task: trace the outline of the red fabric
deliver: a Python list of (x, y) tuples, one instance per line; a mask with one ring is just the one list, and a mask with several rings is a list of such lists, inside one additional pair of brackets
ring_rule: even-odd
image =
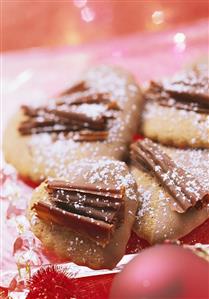
[[(61, 45), (65, 44), (72, 45), (82, 44), (86, 42), (101, 41), (105, 39), (112, 38), (138, 32), (145, 31), (149, 32), (172, 28), (178, 24), (186, 23), (203, 18), (208, 18), (208, 5), (207, 1), (165, 1), (159, 0), (145, 1), (117, 1), (113, 0), (97, 1), (93, 0), (55, 1), (51, 3), (47, 1), (28, 1), (16, 0), (14, 1), (2, 1), (2, 20), (1, 24), (2, 34), (2, 50), (6, 51), (34, 47)], [(159, 23), (153, 22), (153, 14), (160, 11), (163, 15)]]

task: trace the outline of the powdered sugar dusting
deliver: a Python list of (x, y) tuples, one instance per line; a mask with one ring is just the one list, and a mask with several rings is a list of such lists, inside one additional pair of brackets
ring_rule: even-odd
[[(198, 150), (190, 149), (186, 149), (188, 150), (170, 148), (161, 146), (162, 150), (166, 152), (174, 161), (177, 165), (187, 171), (190, 176), (196, 178), (201, 184), (204, 189), (209, 191), (209, 150), (204, 150), (196, 149)], [(151, 201), (152, 195), (154, 195), (156, 191), (156, 186), (158, 185), (157, 181), (153, 181), (152, 185), (146, 186), (146, 188), (139, 186), (139, 193), (141, 196), (141, 206), (138, 211), (138, 216), (139, 222), (141, 217), (143, 217), (147, 212), (152, 218), (155, 209), (151, 207)], [(167, 193), (162, 190), (159, 196), (159, 204), (165, 206), (169, 200), (166, 196)], [(192, 192), (199, 192), (199, 190), (194, 189), (193, 180), (191, 183), (187, 185), (188, 189), (192, 190)], [(167, 211), (162, 206), (162, 213)], [(179, 181), (184, 178), (178, 177)]]
[[(128, 171), (128, 169), (125, 163), (118, 161), (109, 159), (105, 157), (101, 157), (101, 159), (83, 159), (69, 165), (66, 170), (65, 176), (63, 176), (64, 179), (69, 180), (73, 183), (77, 183), (78, 177), (82, 177), (83, 182), (87, 183), (94, 184), (100, 189), (101, 185), (105, 187), (107, 191), (113, 184), (117, 190), (121, 189), (121, 187), (125, 187), (126, 197), (131, 200), (137, 200), (135, 189), (135, 181), (131, 174)], [(69, 177), (70, 172), (70, 179)]]
[[(127, 148), (127, 143), (129, 143), (133, 134), (137, 128), (137, 121), (132, 121), (138, 119), (139, 105), (136, 105), (138, 99), (139, 91), (138, 87), (127, 73), (122, 71), (118, 71), (113, 68), (103, 65), (88, 71), (84, 79), (87, 85), (90, 86), (90, 92), (110, 94), (111, 101), (116, 101), (120, 109), (121, 110), (112, 113), (117, 113), (117, 117), (108, 119), (108, 136), (105, 141), (87, 142), (76, 142), (71, 139), (65, 134), (61, 133), (57, 134), (50, 134), (46, 133), (38, 134), (33, 134), (28, 142), (28, 146), (32, 152), (33, 159), (36, 166), (33, 170), (34, 174), (39, 174), (40, 170), (44, 166), (44, 173), (42, 178), (52, 174), (52, 172), (56, 173), (58, 176), (65, 171), (65, 165), (72, 162), (72, 161), (87, 157), (109, 156), (111, 158), (121, 159), (124, 155)], [(71, 106), (74, 110), (85, 113), (89, 116), (97, 118), (100, 113), (108, 113), (105, 105), (95, 104), (82, 104), (78, 106)], [(53, 98), (50, 103), (53, 107)]]
[[(198, 133), (196, 134), (197, 136), (194, 135), (190, 141), (193, 145), (194, 144), (199, 140), (205, 141), (208, 140), (209, 128), (209, 115), (201, 114), (197, 113), (194, 111), (188, 111), (176, 109), (175, 107), (168, 107), (170, 108), (160, 106), (158, 103), (150, 102), (148, 102), (145, 109), (143, 114), (143, 118), (145, 122), (150, 120), (167, 122), (168, 126), (167, 131), (169, 127), (171, 135), (172, 133), (173, 128), (176, 128), (176, 124), (185, 123), (185, 120), (190, 123), (193, 127)], [(178, 133), (181, 134), (181, 132)]]
[(168, 149), (168, 152), (177, 164), (178, 166), (183, 168), (193, 175), (195, 177), (196, 177), (203, 187), (207, 190), (209, 190), (209, 150), (191, 149), (184, 150), (180, 149)]

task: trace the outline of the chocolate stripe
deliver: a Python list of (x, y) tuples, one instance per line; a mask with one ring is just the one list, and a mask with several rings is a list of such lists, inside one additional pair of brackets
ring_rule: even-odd
[(131, 155), (132, 161), (135, 162), (138, 167), (146, 167), (157, 179), (168, 192), (172, 196), (169, 200), (169, 205), (171, 209), (180, 213), (186, 212), (189, 208), (194, 207), (198, 207), (205, 204), (209, 201), (209, 191), (204, 189), (196, 178), (182, 168), (178, 167), (175, 163), (166, 153), (161, 150), (159, 146), (148, 139), (144, 139), (143, 141), (135, 143), (131, 146), (132, 150)]
[(81, 131), (78, 133), (74, 134), (74, 136), (72, 137), (74, 141), (78, 141), (79, 142), (83, 141), (90, 142), (99, 141), (103, 141), (107, 139), (108, 133), (107, 131)]
[(156, 101), (162, 106), (169, 107), (173, 107), (177, 109), (183, 110), (192, 111), (199, 113), (209, 114), (209, 83), (208, 72), (204, 70), (195, 69), (191, 71), (183, 74), (172, 80), (168, 81), (164, 81), (163, 83), (159, 83), (151, 81), (150, 86), (145, 95), (146, 100)]
[(208, 70), (204, 69), (194, 68), (194, 69), (177, 76), (172, 80), (164, 83), (164, 88), (166, 92), (167, 92), (176, 99), (180, 101), (182, 100), (191, 102), (195, 102), (201, 105), (206, 105), (204, 106), (209, 107), (209, 83)]
[[(85, 82), (81, 82), (61, 94), (52, 105), (35, 108), (27, 106), (21, 106), (26, 119), (20, 123), (18, 130), (22, 135), (26, 135), (44, 133), (54, 133), (67, 132), (72, 133), (67, 136), (75, 141), (81, 142), (86, 141), (92, 142), (97, 141), (104, 141), (108, 136), (108, 131), (112, 124), (111, 119), (117, 118), (117, 112), (120, 108), (116, 102), (111, 100), (109, 93), (95, 93), (90, 88), (85, 85)], [(90, 105), (94, 103), (105, 106), (104, 111), (94, 117), (84, 112), (79, 112), (79, 108), (76, 108), (75, 105), (89, 104)], [(72, 132), (77, 132), (76, 134)]]
[(105, 129), (106, 126), (105, 119), (102, 115), (98, 117), (94, 118), (86, 115), (86, 114), (73, 111), (69, 111), (56, 109), (54, 109), (46, 111), (53, 114), (56, 116), (60, 117), (61, 119), (68, 120), (70, 124), (71, 123), (75, 123), (73, 124), (80, 126), (78, 127), (84, 128), (101, 129)]
[[(123, 186), (121, 189), (105, 188), (101, 185), (101, 189), (91, 184), (85, 184), (81, 186), (76, 184), (60, 180), (54, 180), (46, 182), (46, 189), (49, 195), (50, 204), (47, 204), (40, 202), (32, 207), (37, 211), (37, 216), (47, 222), (51, 221), (57, 224), (63, 225), (77, 232), (79, 232), (99, 243), (104, 247), (110, 240), (111, 235), (121, 222), (124, 216), (124, 201), (125, 189)], [(78, 225), (80, 230), (78, 231)], [(64, 219), (59, 219), (60, 217)]]
[(117, 199), (122, 199), (124, 195), (125, 190), (123, 187), (119, 189), (116, 189), (112, 187), (111, 186), (107, 188), (102, 186), (97, 188), (95, 188), (95, 186), (91, 184), (79, 185), (71, 182), (60, 180), (54, 180), (50, 181), (47, 181), (46, 186), (46, 187), (48, 191), (49, 192), (53, 190), (65, 190), (74, 192), (78, 192), (86, 194), (87, 193), (93, 195), (102, 196), (107, 198), (110, 197)]
[(38, 112), (41, 110), (43, 109), (41, 108), (42, 109), (37, 108), (33, 108), (29, 106), (23, 105), (22, 104), (21, 108), (26, 116), (34, 117), (38, 116)]
[(68, 104), (72, 105), (91, 104), (102, 104), (100, 103), (107, 105), (108, 109), (119, 110), (120, 110), (119, 106), (118, 106), (117, 102), (113, 101), (110, 100), (110, 95), (106, 93), (97, 93), (92, 95), (91, 93), (88, 95), (84, 96), (80, 96), (73, 98), (72, 97), (61, 99), (56, 102), (56, 105), (61, 106), (59, 105)]
[(63, 190), (63, 196), (59, 195), (61, 194), (58, 195), (53, 192), (53, 198), (51, 195), (51, 197), (53, 201), (65, 202), (69, 203), (73, 205), (79, 201), (80, 204), (81, 202), (84, 206), (91, 207), (95, 207), (99, 209), (117, 210), (119, 205), (120, 205), (120, 201), (119, 203), (118, 200), (119, 199), (111, 198), (111, 201), (106, 199), (106, 197), (88, 194), (88, 197), (85, 197), (85, 199), (79, 198), (77, 193), (71, 193), (70, 196), (70, 200), (66, 199), (69, 194), (69, 192)]
[(99, 220), (95, 220), (92, 218), (80, 215), (63, 210), (50, 204), (45, 203), (41, 201), (37, 202), (39, 203), (34, 204), (33, 208), (36, 212), (37, 216), (41, 219), (50, 224), (52, 223), (63, 226), (83, 235), (87, 237), (101, 245), (105, 247), (109, 242), (114, 231), (115, 227), (114, 225)]
[(85, 81), (80, 81), (82, 82), (79, 82), (71, 87), (67, 89), (61, 93), (59, 94), (59, 98), (61, 95), (61, 97), (63, 96), (70, 95), (74, 93), (80, 92), (84, 92), (89, 89), (89, 88), (86, 83)]
[(96, 220), (99, 220), (104, 221), (108, 223), (113, 224), (115, 215), (115, 210), (106, 209), (105, 211), (105, 208), (100, 208), (89, 206), (85, 206), (85, 203), (81, 202), (83, 201), (78, 201), (73, 203), (70, 201), (71, 202), (67, 202), (64, 200), (56, 200), (52, 199), (52, 201), (55, 205), (63, 210), (64, 210), (80, 215), (87, 216)]
[(172, 101), (172, 102), (168, 100), (160, 99), (159, 101), (161, 106), (170, 107), (174, 107), (179, 110), (194, 111), (199, 113), (208, 114), (209, 112), (209, 108), (205, 107), (204, 106), (204, 105), (201, 106), (196, 103), (192, 103), (183, 102), (183, 100), (180, 104), (180, 102)]

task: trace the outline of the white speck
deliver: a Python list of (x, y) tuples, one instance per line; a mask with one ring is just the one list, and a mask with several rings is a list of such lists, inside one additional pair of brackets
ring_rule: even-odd
[(86, 22), (90, 22), (94, 20), (95, 18), (95, 13), (92, 9), (87, 6), (85, 7), (81, 10), (81, 15), (82, 19)]
[(164, 21), (164, 12), (162, 11), (155, 11), (152, 15), (152, 22), (157, 25), (162, 24)]

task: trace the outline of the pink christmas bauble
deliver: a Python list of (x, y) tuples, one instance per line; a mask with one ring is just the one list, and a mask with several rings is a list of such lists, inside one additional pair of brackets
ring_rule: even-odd
[(125, 267), (122, 272), (115, 277), (112, 287), (110, 297), (112, 299), (193, 299), (205, 299), (209, 298), (209, 290), (208, 286), (209, 278), (209, 263), (195, 254), (191, 250), (175, 245), (158, 245), (144, 250), (128, 264)]

